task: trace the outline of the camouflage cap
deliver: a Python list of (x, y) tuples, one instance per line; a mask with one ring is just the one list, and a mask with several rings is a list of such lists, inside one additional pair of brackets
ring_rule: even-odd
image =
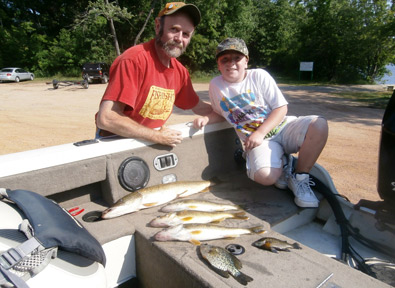
[(193, 21), (195, 28), (200, 22), (201, 18), (201, 14), (199, 9), (195, 5), (191, 4), (187, 4), (183, 2), (169, 2), (171, 3), (167, 3), (165, 7), (159, 12), (158, 17), (160, 17), (166, 15), (170, 15), (178, 11), (183, 11), (189, 15)]
[(243, 39), (237, 38), (228, 38), (224, 40), (217, 46), (216, 53), (216, 60), (223, 53), (227, 51), (236, 51), (241, 53), (247, 57), (248, 58), (249, 58), (248, 53), (249, 55), (248, 49)]

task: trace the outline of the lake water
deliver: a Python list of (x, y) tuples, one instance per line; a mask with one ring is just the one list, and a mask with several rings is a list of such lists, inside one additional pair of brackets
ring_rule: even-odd
[(395, 84), (395, 65), (387, 65), (386, 68), (391, 71), (392, 75), (391, 76), (387, 74), (385, 75), (384, 76), (380, 81), (375, 81), (379, 84)]

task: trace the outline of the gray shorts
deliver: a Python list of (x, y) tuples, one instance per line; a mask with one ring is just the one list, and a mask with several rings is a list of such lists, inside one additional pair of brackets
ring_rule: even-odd
[(282, 168), (282, 157), (284, 153), (289, 154), (298, 152), (304, 141), (310, 123), (320, 116), (313, 115), (308, 116), (303, 116), (299, 117), (291, 116), (287, 116), (287, 122), (284, 128), (271, 138), (265, 139), (261, 145), (246, 153), (247, 169), (247, 176), (253, 180), (255, 173), (262, 168), (269, 167), (278, 168)]

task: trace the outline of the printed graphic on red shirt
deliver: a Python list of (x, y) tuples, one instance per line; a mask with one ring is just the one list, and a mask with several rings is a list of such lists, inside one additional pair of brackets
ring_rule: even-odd
[(175, 93), (174, 89), (167, 89), (155, 86), (151, 86), (149, 93), (143, 106), (139, 113), (142, 117), (151, 119), (156, 120), (166, 120), (170, 115), (172, 111), (173, 106), (175, 99)]

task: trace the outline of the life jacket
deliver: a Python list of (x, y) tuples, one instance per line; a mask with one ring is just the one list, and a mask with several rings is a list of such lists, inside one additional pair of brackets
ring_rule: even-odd
[[(101, 245), (77, 220), (55, 202), (39, 194), (25, 190), (12, 190), (0, 189), (0, 200), (15, 204), (25, 215), (27, 219), (22, 222), (19, 229), (26, 235), (27, 240), (16, 247), (0, 253), (0, 286), (11, 283), (16, 287), (28, 287), (25, 281), (31, 276), (35, 275), (44, 269), (51, 259), (55, 258), (57, 253), (57, 249), (61, 249), (69, 252), (76, 253), (89, 259), (100, 263), (105, 267), (106, 259), (105, 254)], [(18, 276), (18, 265), (24, 266), (23, 269), (27, 269), (24, 263), (31, 262), (34, 257), (41, 259), (40, 263), (33, 265), (24, 277)]]

